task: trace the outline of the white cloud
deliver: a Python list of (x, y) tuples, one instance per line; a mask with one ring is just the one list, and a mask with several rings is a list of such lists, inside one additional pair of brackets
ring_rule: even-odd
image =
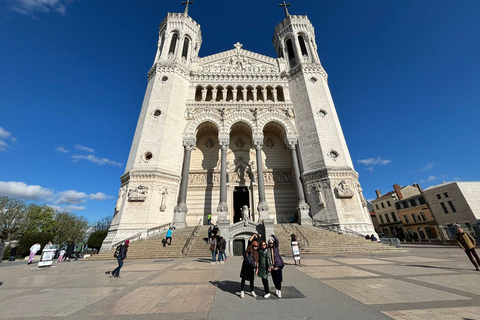
[(13, 137), (11, 133), (5, 130), (4, 128), (0, 127), (0, 151), (5, 152), (9, 145), (7, 141), (14, 143), (18, 140), (17, 139)]
[(429, 163), (424, 167), (418, 170), (422, 172), (430, 170), (434, 167), (435, 163), (431, 162), (433, 163)]
[(462, 181), (463, 179), (457, 177), (453, 177), (453, 180), (456, 181)]
[(74, 161), (78, 161), (82, 159), (86, 160), (99, 165), (104, 165), (106, 164), (114, 166), (122, 166), (122, 164), (118, 162), (114, 161), (104, 158), (99, 158), (93, 155), (72, 155), (73, 162)]
[(438, 179), (436, 178), (438, 177), (431, 175), (433, 176), (430, 176), (426, 179), (421, 180), (420, 183), (432, 182)]
[(85, 200), (88, 196), (86, 193), (82, 192), (78, 192), (74, 190), (66, 190), (68, 191), (63, 191), (56, 194), (53, 198), (55, 199), (54, 202), (56, 204), (80, 204), (85, 202)]
[(93, 193), (89, 195), (89, 198), (94, 200), (98, 200), (102, 201), (103, 200), (111, 199), (114, 197), (106, 195), (105, 194), (101, 192), (98, 192), (94, 194)]
[(358, 160), (358, 162), (359, 162), (366, 165), (378, 165), (376, 164), (386, 165), (390, 163), (392, 161), (387, 159), (383, 159), (380, 157), (377, 158), (371, 158)]
[(62, 153), (69, 153), (70, 151), (65, 149), (63, 146), (61, 146), (54, 149)]
[(50, 189), (44, 188), (40, 186), (36, 185), (28, 185), (22, 182), (8, 181), (0, 181), (0, 195), (7, 196), (16, 197), (24, 199), (33, 200), (43, 200), (48, 198), (52, 196), (54, 192)]
[(367, 170), (371, 172), (375, 171), (374, 170), (374, 168), (372, 167), (368, 167), (364, 170)]
[(78, 150), (85, 151), (90, 153), (94, 153), (95, 152), (94, 149), (80, 145), (76, 145), (75, 148)]
[(70, 4), (74, 0), (9, 0), (11, 9), (21, 14), (30, 15), (36, 12), (46, 13), (55, 12), (65, 15), (66, 13), (66, 5)]
[(68, 205), (70, 206), (65, 206), (61, 207), (61, 210), (66, 211), (82, 211), (86, 209), (84, 208), (86, 207), (82, 206)]

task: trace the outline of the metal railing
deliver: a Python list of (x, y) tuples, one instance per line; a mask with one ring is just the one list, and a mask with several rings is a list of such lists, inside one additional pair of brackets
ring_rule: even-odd
[(306, 245), (306, 251), (309, 252), (309, 242), (307, 238), (301, 230), (297, 227), (295, 227), (296, 231), (297, 231), (297, 235), (301, 235), (300, 236), (302, 239), (302, 243), (305, 243)]
[(397, 238), (380, 238), (381, 243), (387, 244), (391, 246), (396, 246), (394, 247), (401, 248), (402, 246), (400, 240)]
[(334, 223), (326, 221), (315, 219), (313, 221), (313, 226), (327, 230), (332, 231), (334, 231), (338, 233), (361, 237), (365, 237), (365, 235), (359, 232), (349, 228), (342, 226), (338, 223)]
[(186, 256), (188, 252), (190, 246), (193, 239), (196, 235), (198, 232), (198, 228), (199, 230), (202, 220), (202, 218), (201, 217), (198, 223), (192, 232), (192, 233), (188, 239), (186, 241), (184, 246), (182, 250), (182, 253)]
[[(115, 248), (119, 245), (124, 244), (128, 239), (131, 243), (132, 242), (142, 239), (142, 238), (148, 238), (160, 232), (168, 229), (171, 225), (171, 223), (168, 223), (152, 228), (149, 229), (144, 232), (140, 232), (135, 234), (116, 243), (111, 245), (111, 249)], [(142, 237), (142, 235), (146, 236)]]
[(354, 236), (360, 237), (364, 237), (366, 236), (361, 233), (354, 230), (350, 229), (346, 227), (345, 226), (342, 230), (344, 231), (340, 233), (342, 233)]

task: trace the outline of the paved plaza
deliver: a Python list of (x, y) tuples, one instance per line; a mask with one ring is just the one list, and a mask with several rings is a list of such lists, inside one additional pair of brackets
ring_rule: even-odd
[[(300, 267), (293, 265), (291, 257), (285, 257), (284, 281), (281, 300), (273, 295), (269, 300), (262, 297), (263, 289), (260, 278), (255, 281), (257, 299), (246, 293), (244, 300), (239, 298), (239, 274), (242, 261), (240, 257), (232, 257), (224, 264), (211, 264), (207, 258), (194, 258), (126, 261), (120, 279), (109, 278), (105, 272), (116, 268), (116, 261), (82, 261), (56, 264), (52, 267), (39, 269), (22, 261), (0, 263), (0, 319), (61, 319), (242, 319), (246, 318), (275, 319), (393, 319), (401, 320), (434, 319), (456, 320), (480, 319), (480, 272), (475, 271), (467, 257), (460, 248), (431, 245), (410, 245), (405, 247), (410, 252), (401, 254), (365, 255), (305, 256)], [(270, 288), (275, 291), (270, 277)]]

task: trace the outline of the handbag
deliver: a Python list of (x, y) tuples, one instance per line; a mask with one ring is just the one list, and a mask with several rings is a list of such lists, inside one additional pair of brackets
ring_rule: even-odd
[(211, 244), (210, 247), (210, 251), (214, 251), (215, 249), (215, 244)]

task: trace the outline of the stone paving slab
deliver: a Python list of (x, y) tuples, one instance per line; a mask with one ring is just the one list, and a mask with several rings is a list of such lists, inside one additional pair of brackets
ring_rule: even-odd
[(366, 258), (334, 258), (330, 260), (332, 260), (341, 263), (351, 265), (359, 265), (366, 264), (364, 265), (377, 264), (375, 265), (382, 264), (392, 264), (393, 262), (388, 261), (384, 261), (376, 259)]
[(320, 267), (311, 267), (305, 268), (299, 267), (298, 269), (312, 277), (320, 279), (334, 278), (353, 277), (377, 277), (380, 275), (373, 273), (346, 266), (322, 266)]
[(461, 275), (455, 274), (457, 275), (451, 275), (447, 277), (443, 276), (431, 276), (413, 277), (409, 277), (409, 279), (415, 280), (420, 282), (424, 282), (438, 285), (449, 288), (475, 294), (480, 295), (480, 275), (472, 274), (465, 274)]
[(480, 320), (480, 307), (464, 307), (460, 308), (436, 308), (432, 309), (410, 310), (395, 311), (389, 312), (383, 312), (387, 315), (394, 319), (399, 320)]

